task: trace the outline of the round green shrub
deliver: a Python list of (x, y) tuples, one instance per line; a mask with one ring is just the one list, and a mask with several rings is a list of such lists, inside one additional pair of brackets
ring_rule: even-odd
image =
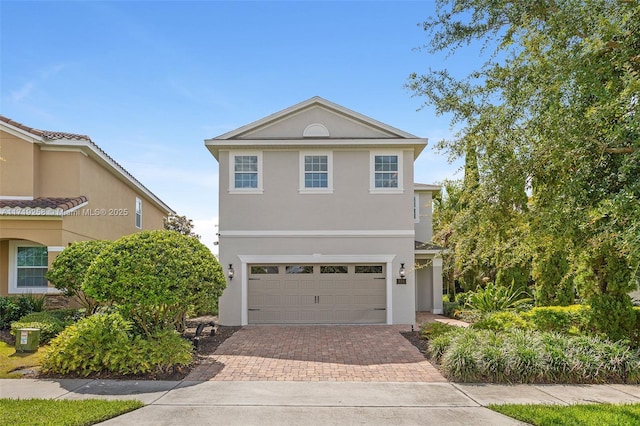
[(173, 330), (164, 330), (156, 332), (150, 340), (132, 333), (133, 323), (123, 318), (119, 312), (105, 314), (96, 314), (68, 327), (53, 340), (45, 354), (42, 365), (42, 371), (46, 373), (88, 375), (93, 374), (108, 373), (122, 375), (164, 372), (176, 366), (189, 364), (192, 359), (190, 343), (182, 338)]
[(500, 311), (502, 312), (497, 312), (486, 315), (480, 320), (472, 324), (472, 327), (476, 329), (482, 329), (496, 331), (503, 331), (513, 329), (530, 329), (531, 325), (517, 313), (512, 311)]
[(41, 330), (40, 335), (40, 343), (46, 343), (64, 330), (65, 324), (54, 315), (47, 311), (43, 311), (41, 312), (34, 312), (26, 315), (11, 324), (11, 334), (16, 337), (17, 329), (26, 328), (37, 328)]
[(549, 331), (576, 334), (578, 332), (585, 332), (589, 330), (589, 325), (590, 311), (588, 305), (571, 305), (569, 306), (557, 306), (535, 307), (529, 311), (521, 314), (523, 318), (531, 323), (535, 329), (542, 331)]
[(75, 242), (61, 252), (56, 258), (47, 272), (46, 277), (57, 289), (62, 290), (64, 295), (70, 297), (75, 297), (90, 314), (94, 313), (98, 306), (98, 303), (90, 297), (86, 295), (82, 288), (87, 272), (91, 264), (97, 257), (103, 249), (107, 247), (112, 242), (103, 240), (92, 240)]
[(226, 285), (223, 270), (209, 249), (193, 237), (182, 235), (175, 231), (159, 230), (141, 232), (120, 238), (104, 249), (89, 268), (83, 288), (88, 295), (99, 301), (116, 304), (125, 316), (135, 322), (136, 326), (149, 338), (153, 333), (169, 326), (182, 331), (186, 313), (190, 308), (204, 306), (214, 306)]

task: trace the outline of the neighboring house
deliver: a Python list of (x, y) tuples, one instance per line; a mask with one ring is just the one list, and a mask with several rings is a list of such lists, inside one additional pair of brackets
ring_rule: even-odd
[(0, 116), (0, 210), (0, 295), (28, 293), (59, 294), (57, 290), (49, 285), (43, 276), (57, 255), (72, 242), (83, 240), (102, 239), (110, 240), (142, 230), (163, 228), (163, 220), (172, 210), (96, 145), (88, 136), (66, 133), (37, 130)]
[(229, 277), (227, 287), (219, 302), (219, 318), (222, 325), (238, 325), (268, 323), (347, 323), (414, 324), (416, 310), (442, 313), (442, 261), (437, 247), (431, 246), (431, 196), (441, 187), (413, 183), (415, 160), (426, 146), (427, 141), (318, 97), (308, 100), (233, 131), (204, 142), (219, 164), (219, 233), (220, 261)]

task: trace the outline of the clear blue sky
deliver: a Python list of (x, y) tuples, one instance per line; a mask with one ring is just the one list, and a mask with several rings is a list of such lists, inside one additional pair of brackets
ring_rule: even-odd
[[(450, 134), (448, 119), (435, 116), (431, 107), (417, 111), (423, 102), (403, 87), (409, 74), (433, 68), (464, 69), (470, 58), (436, 56), (414, 50), (429, 40), (419, 24), (434, 12), (432, 1), (283, 2), (161, 1), (0, 1), (0, 113), (34, 128), (86, 134), (177, 212), (193, 219), (204, 243), (213, 249), (217, 219), (218, 164), (204, 147), (204, 140), (234, 129), (316, 95), (416, 135), (429, 138), (431, 145)], [(416, 182), (435, 183), (454, 175), (458, 167), (428, 147), (416, 163)]]

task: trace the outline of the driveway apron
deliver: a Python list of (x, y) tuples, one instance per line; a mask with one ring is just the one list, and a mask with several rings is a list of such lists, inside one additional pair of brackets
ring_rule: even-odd
[(385, 325), (333, 326), (248, 326), (241, 329), (219, 346), (216, 352), (194, 369), (185, 380), (240, 381), (342, 381), (373, 382), (447, 382), (437, 370), (400, 332), (406, 331), (406, 327)]

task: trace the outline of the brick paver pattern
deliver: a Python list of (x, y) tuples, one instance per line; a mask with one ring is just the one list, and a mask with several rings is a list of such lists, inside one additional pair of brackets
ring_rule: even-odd
[(357, 381), (410, 382), (447, 382), (437, 370), (399, 331), (406, 331), (406, 327), (382, 325), (366, 326), (339, 326), (246, 326), (229, 338), (204, 362), (193, 370), (185, 380), (243, 381)]

